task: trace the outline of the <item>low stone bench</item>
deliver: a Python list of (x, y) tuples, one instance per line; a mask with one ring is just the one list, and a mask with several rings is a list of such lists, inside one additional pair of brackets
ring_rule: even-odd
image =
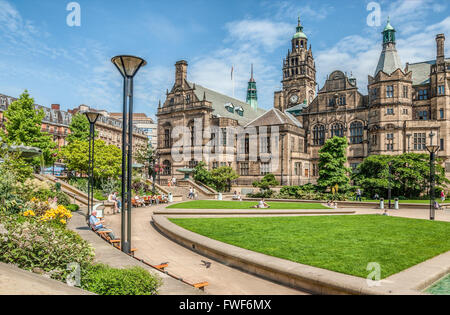
[(112, 202), (104, 201), (103, 204), (104, 210), (103, 214), (106, 215), (112, 215), (116, 214), (115, 209), (115, 204)]

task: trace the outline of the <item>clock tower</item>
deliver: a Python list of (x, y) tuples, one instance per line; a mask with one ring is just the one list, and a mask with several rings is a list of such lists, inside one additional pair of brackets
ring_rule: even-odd
[(287, 58), (283, 60), (283, 79), (282, 81), (283, 87), (282, 91), (275, 92), (274, 104), (276, 108), (282, 111), (301, 104), (309, 105), (313, 101), (316, 96), (316, 69), (311, 47), (308, 48), (308, 37), (303, 31), (303, 27), (299, 18), (295, 34), (292, 39), (292, 47), (288, 51)]

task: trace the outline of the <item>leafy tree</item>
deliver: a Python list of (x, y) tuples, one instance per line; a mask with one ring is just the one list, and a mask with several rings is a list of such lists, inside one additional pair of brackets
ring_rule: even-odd
[(211, 171), (211, 178), (214, 185), (217, 191), (222, 192), (226, 192), (227, 188), (231, 187), (231, 181), (235, 180), (240, 177), (239, 176), (235, 171), (234, 169), (228, 166), (224, 166), (218, 168)]
[[(4, 115), (6, 119), (5, 126), (5, 131), (0, 130), (0, 135), (9, 145), (22, 145), (36, 147), (43, 151), (44, 164), (51, 165), (55, 160), (54, 149), (56, 145), (52, 140), (52, 136), (42, 131), (42, 121), (45, 116), (43, 110), (36, 110), (34, 104), (34, 99), (30, 97), (29, 93), (25, 90), (19, 98), (9, 106)], [(40, 166), (40, 158), (36, 158), (32, 161), (35, 166)]]
[[(120, 176), (122, 159), (121, 150), (113, 145), (106, 145), (104, 141), (100, 140), (95, 140), (95, 149), (94, 178), (98, 180), (107, 179), (115, 179)], [(76, 141), (63, 148), (60, 153), (60, 158), (63, 159), (69, 171), (74, 171), (85, 175), (88, 171), (88, 161), (89, 143), (85, 141)]]
[[(77, 141), (89, 141), (90, 131), (90, 124), (87, 118), (84, 114), (78, 113), (72, 117), (72, 119), (71, 123), (69, 127), (70, 131), (70, 133), (67, 137), (67, 141), (69, 144), (74, 142)], [(98, 134), (96, 130), (95, 135), (96, 138)]]
[(350, 180), (348, 174), (352, 171), (345, 166), (347, 162), (347, 155), (346, 151), (348, 146), (348, 140), (344, 137), (335, 137), (328, 140), (319, 152), (319, 173), (318, 186), (324, 191), (329, 188), (338, 187), (340, 191), (346, 191), (349, 187)]
[[(379, 156), (369, 156), (363, 163), (359, 165), (357, 171), (353, 176), (354, 182), (363, 189), (366, 196), (371, 197), (376, 194), (386, 197), (389, 185), (389, 162), (391, 162), (391, 187), (393, 195), (409, 198), (416, 198), (427, 192), (429, 188), (429, 176), (430, 172), (429, 155), (425, 154), (408, 153), (403, 155), (395, 156), (377, 155)], [(442, 166), (439, 160), (436, 163), (436, 178), (437, 190), (444, 189), (450, 181), (445, 176), (445, 170)]]
[(155, 180), (157, 173), (155, 151), (151, 145), (150, 142), (147, 147), (142, 147), (137, 149), (134, 157), (137, 163), (143, 164), (147, 167), (148, 173), (149, 178), (153, 178), (153, 180)]
[(271, 189), (273, 187), (279, 186), (280, 183), (278, 182), (273, 174), (268, 174), (264, 176), (264, 178), (260, 181), (255, 181), (253, 184), (253, 186), (259, 188), (263, 191), (267, 191)]
[(208, 186), (214, 186), (215, 189), (215, 187), (211, 174), (212, 173), (208, 171), (206, 167), (206, 163), (202, 162), (200, 162), (194, 169), (193, 177), (195, 181), (197, 181), (204, 184)]

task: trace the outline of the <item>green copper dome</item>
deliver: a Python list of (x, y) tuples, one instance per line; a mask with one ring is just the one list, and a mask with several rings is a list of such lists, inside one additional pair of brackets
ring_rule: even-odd
[(394, 27), (390, 24), (390, 18), (388, 18), (387, 24), (384, 30), (384, 32), (389, 31), (395, 31)]
[(298, 25), (296, 29), (296, 33), (293, 38), (296, 39), (300, 38), (307, 39), (308, 39), (307, 35), (303, 32), (303, 26), (301, 24), (300, 17), (298, 20)]

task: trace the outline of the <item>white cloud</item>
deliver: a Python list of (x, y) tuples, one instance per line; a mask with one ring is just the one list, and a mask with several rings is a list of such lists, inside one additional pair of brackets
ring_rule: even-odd
[(261, 48), (265, 49), (270, 52), (284, 44), (286, 40), (292, 32), (292, 25), (280, 22), (275, 22), (268, 20), (255, 20), (248, 19), (244, 20), (231, 22), (226, 24), (226, 28), (228, 32), (228, 37), (225, 42), (236, 42), (235, 44), (247, 45), (248, 49), (253, 49), (255, 50)]

